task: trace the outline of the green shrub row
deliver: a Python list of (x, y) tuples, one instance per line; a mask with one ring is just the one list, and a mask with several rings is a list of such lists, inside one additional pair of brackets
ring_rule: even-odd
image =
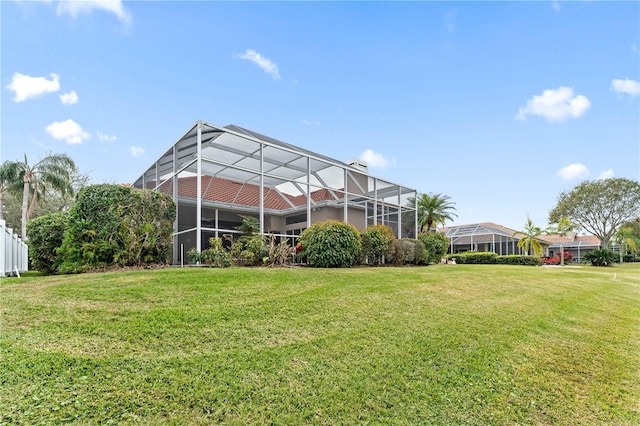
[(463, 253), (450, 254), (445, 257), (449, 260), (454, 260), (458, 264), (496, 264), (537, 266), (540, 264), (540, 258), (536, 256), (520, 255), (499, 255), (493, 252), (461, 252)]
[(439, 263), (446, 252), (449, 241), (445, 235), (434, 233), (424, 233), (419, 235), (417, 239), (396, 239), (391, 228), (385, 225), (372, 225), (360, 232), (351, 225), (332, 220), (317, 223), (306, 229), (300, 236), (299, 243), (302, 249), (301, 259), (310, 265), (320, 267), (346, 267), (354, 265), (358, 261), (369, 264), (392, 263), (396, 265), (404, 265), (408, 264), (421, 265), (432, 263)]

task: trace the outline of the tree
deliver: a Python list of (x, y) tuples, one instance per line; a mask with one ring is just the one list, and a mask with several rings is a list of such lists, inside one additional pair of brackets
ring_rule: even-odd
[(29, 165), (27, 156), (24, 157), (24, 162), (17, 162), (18, 173), (23, 185), (22, 203), (21, 212), (21, 223), (22, 239), (26, 241), (27, 235), (26, 224), (36, 207), (38, 200), (42, 198), (49, 188), (63, 194), (73, 192), (73, 188), (71, 184), (71, 175), (76, 169), (75, 164), (72, 159), (65, 154), (49, 154), (33, 165)]
[(431, 232), (433, 226), (439, 224), (444, 225), (447, 220), (452, 221), (457, 215), (453, 212), (456, 210), (454, 206), (455, 203), (450, 201), (450, 197), (442, 194), (421, 194), (417, 200), (417, 209), (419, 232), (423, 232), (426, 225), (427, 229), (427, 232)]
[[(49, 187), (41, 195), (33, 212), (28, 221), (51, 213), (67, 211), (72, 207), (76, 194), (83, 188), (89, 184), (91, 179), (89, 175), (78, 170), (72, 172), (70, 179), (73, 191), (62, 193), (56, 191)], [(23, 185), (22, 179), (19, 179), (19, 185), (17, 189), (10, 189), (4, 195), (4, 204), (3, 217), (9, 227), (16, 229), (20, 229), (21, 225), (21, 212)]]
[(613, 238), (620, 246), (619, 250), (620, 260), (621, 264), (624, 259), (624, 253), (623, 246), (634, 255), (640, 246), (640, 236), (636, 234), (633, 225), (625, 224), (617, 231)]
[(533, 249), (535, 255), (539, 257), (542, 251), (542, 247), (537, 237), (542, 233), (541, 229), (533, 224), (532, 220), (527, 216), (527, 222), (524, 227), (523, 230), (514, 232), (511, 238), (514, 239), (515, 236), (522, 235), (518, 242), (518, 247), (526, 251), (527, 255), (529, 255), (529, 250)]
[(4, 220), (3, 211), (4, 209), (5, 193), (10, 191), (15, 190), (20, 182), (20, 178), (18, 172), (18, 167), (16, 162), (6, 161), (0, 165), (0, 220)]
[(640, 183), (626, 178), (611, 178), (602, 180), (583, 182), (570, 191), (561, 193), (556, 206), (549, 214), (549, 223), (557, 223), (564, 215), (573, 222), (600, 239), (602, 247), (607, 247), (610, 240), (615, 234), (621, 225), (640, 216)]
[(564, 252), (564, 239), (568, 233), (575, 230), (576, 226), (571, 222), (569, 218), (565, 217), (561, 217), (559, 221), (553, 226), (548, 227), (545, 231), (545, 233), (560, 236), (561, 238), (560, 242), (561, 246), (561, 251), (560, 258), (561, 266), (564, 266), (565, 253)]

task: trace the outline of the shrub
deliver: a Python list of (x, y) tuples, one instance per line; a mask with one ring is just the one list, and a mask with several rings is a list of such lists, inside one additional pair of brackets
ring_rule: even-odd
[(360, 235), (357, 229), (350, 224), (328, 219), (327, 221), (317, 223), (304, 230), (300, 236), (299, 241), (303, 249), (301, 253), (309, 264), (316, 267), (348, 267), (354, 265), (359, 258), (362, 247), (362, 243)]
[(286, 238), (280, 241), (280, 243), (276, 243), (275, 235), (271, 234), (267, 252), (263, 259), (263, 263), (269, 266), (282, 266), (291, 264), (297, 251), (295, 247), (291, 246)]
[(440, 263), (443, 257), (446, 253), (449, 245), (449, 240), (445, 234), (431, 232), (429, 233), (422, 233), (418, 235), (418, 238), (423, 244), (427, 253), (426, 264), (434, 263)]
[(79, 272), (89, 269), (114, 265), (127, 266), (168, 263), (171, 255), (173, 224), (176, 212), (175, 204), (168, 195), (150, 190), (141, 190), (118, 185), (102, 184), (85, 187), (78, 194), (76, 200), (69, 213), (69, 225), (60, 250), (63, 260), (59, 268), (59, 272)]
[(464, 252), (446, 256), (449, 259), (455, 259), (457, 264), (494, 264), (498, 263), (498, 255), (493, 252)]
[(609, 266), (619, 260), (619, 255), (611, 250), (604, 248), (587, 252), (583, 257), (584, 260), (590, 262), (594, 266)]
[(563, 251), (565, 252), (560, 252), (560, 256), (561, 254), (564, 258), (564, 262), (567, 263), (571, 262), (573, 259), (573, 253), (569, 251)]
[(540, 264), (540, 260), (537, 256), (519, 255), (503, 255), (497, 257), (497, 264), (514, 265), (522, 265), (537, 266)]
[(228, 267), (233, 264), (231, 256), (228, 251), (225, 250), (221, 238), (211, 237), (209, 240), (209, 248), (201, 252), (201, 258), (203, 263), (211, 265), (213, 267)]
[(68, 213), (64, 212), (58, 212), (36, 218), (27, 222), (27, 231), (29, 238), (28, 242), (29, 250), (29, 258), (33, 268), (45, 274), (56, 273), (61, 260), (61, 255), (57, 252), (63, 241), (65, 231), (68, 225)]
[(385, 225), (371, 225), (361, 232), (362, 242), (362, 254), (366, 259), (368, 264), (382, 264), (385, 258), (389, 258), (393, 255), (395, 236), (392, 229)]
[(395, 239), (393, 245), (394, 249), (393, 260), (396, 265), (415, 264), (423, 264), (426, 262), (427, 256), (425, 252), (424, 244), (420, 240), (414, 239)]

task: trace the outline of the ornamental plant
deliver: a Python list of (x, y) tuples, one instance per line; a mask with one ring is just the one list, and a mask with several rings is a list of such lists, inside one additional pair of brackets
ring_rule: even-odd
[(615, 263), (618, 259), (618, 254), (606, 248), (602, 248), (588, 252), (583, 257), (584, 260), (590, 262), (594, 266), (610, 266)]
[(176, 213), (175, 203), (167, 194), (117, 185), (103, 184), (85, 187), (78, 193), (76, 200), (69, 213), (69, 222), (60, 251), (63, 259), (58, 272), (68, 273), (113, 266), (137, 266), (153, 264), (167, 264), (170, 260), (172, 244), (173, 223)]
[(385, 260), (393, 256), (395, 236), (392, 229), (388, 226), (379, 224), (368, 226), (361, 234), (362, 240), (362, 254), (368, 264), (382, 264)]
[(305, 230), (300, 234), (299, 242), (304, 249), (301, 253), (308, 264), (315, 267), (335, 268), (340, 267), (349, 267), (355, 264), (359, 258), (362, 247), (362, 240), (360, 234), (356, 228), (352, 225), (334, 220), (327, 220), (327, 221), (315, 223)]
[(27, 224), (27, 231), (29, 238), (28, 242), (29, 250), (29, 257), (32, 268), (46, 274), (56, 273), (61, 260), (61, 256), (58, 252), (58, 248), (62, 245), (65, 231), (68, 225), (68, 213), (64, 212), (56, 212), (30, 220)]
[(427, 233), (422, 233), (418, 235), (418, 238), (423, 244), (427, 253), (426, 264), (436, 264), (441, 262), (442, 258), (446, 255), (449, 244), (449, 240), (445, 234), (437, 232), (431, 232)]

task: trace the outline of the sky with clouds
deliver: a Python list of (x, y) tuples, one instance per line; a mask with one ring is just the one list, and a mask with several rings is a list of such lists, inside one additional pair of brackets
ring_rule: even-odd
[(1, 2), (1, 160), (37, 160), (50, 152), (66, 152), (94, 182), (131, 183), (198, 119), (222, 126), (232, 123), (343, 161), (355, 158), (366, 160), (372, 174), (426, 193), (445, 193), (457, 204), (457, 224), (491, 221), (520, 230), (529, 215), (537, 225), (544, 226), (559, 194), (586, 180), (618, 177), (640, 179), (640, 3), (636, 2), (276, 2), (183, 2), (59, 1)]

